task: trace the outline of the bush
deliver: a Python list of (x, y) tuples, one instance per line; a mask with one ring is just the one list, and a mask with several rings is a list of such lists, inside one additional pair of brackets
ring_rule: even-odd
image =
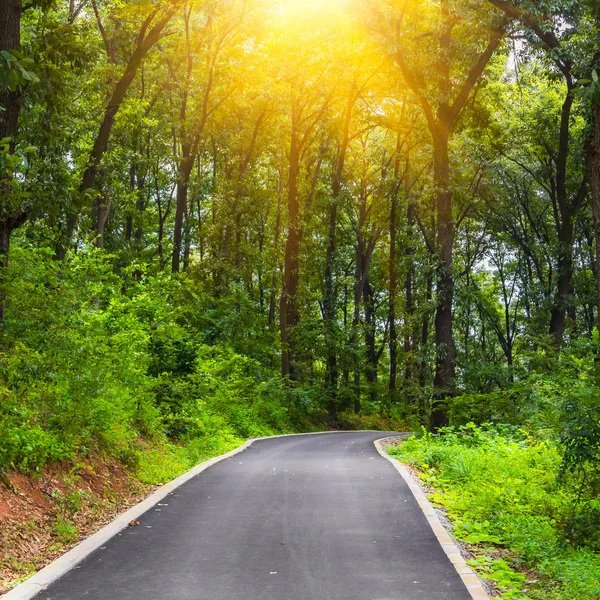
[[(4, 283), (9, 301), (0, 353), (0, 469), (37, 470), (49, 462), (60, 461), (91, 452), (109, 452), (130, 468), (163, 473), (145, 476), (149, 480), (159, 480), (246, 438), (291, 430), (287, 393), (279, 375), (258, 360), (238, 353), (213, 326), (211, 336), (196, 327), (207, 326), (206, 320), (197, 318), (205, 298), (193, 280), (161, 274), (139, 278), (114, 271), (114, 257), (92, 249), (74, 255), (59, 268), (49, 251), (14, 245)], [(143, 448), (149, 440), (158, 455), (145, 460)], [(167, 466), (161, 471), (158, 448), (163, 444)], [(216, 345), (205, 343), (208, 336)]]

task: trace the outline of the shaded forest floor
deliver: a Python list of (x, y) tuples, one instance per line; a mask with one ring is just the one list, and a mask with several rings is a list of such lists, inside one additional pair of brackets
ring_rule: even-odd
[(45, 566), (87, 536), (148, 495), (155, 486), (141, 483), (134, 475), (128, 472), (116, 460), (112, 459), (86, 459), (79, 462), (47, 466), (38, 474), (30, 476), (14, 472), (5, 473), (0, 484), (0, 595)]

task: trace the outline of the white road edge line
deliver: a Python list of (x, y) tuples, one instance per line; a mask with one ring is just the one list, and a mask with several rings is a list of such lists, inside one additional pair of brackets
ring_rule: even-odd
[(439, 519), (433, 506), (420, 486), (406, 467), (387, 453), (383, 442), (390, 437), (375, 440), (374, 445), (380, 455), (391, 462), (407, 484), (428, 522), (443, 550), (461, 578), (473, 600), (491, 600), (484, 585), (475, 572), (468, 566), (459, 549), (452, 538)]
[[(229, 452), (200, 463), (184, 474), (159, 488), (144, 500), (135, 505), (61, 556), (4, 595), (0, 595), (1, 600), (29, 600), (72, 569), (128, 526), (130, 522), (138, 518), (176, 489), (208, 468), (247, 449), (255, 442), (260, 440), (307, 435), (316, 435), (342, 433), (346, 433), (350, 431), (329, 431), (327, 432), (315, 432), (296, 434), (286, 434), (249, 439), (244, 444)], [(361, 430), (371, 432), (373, 430)]]

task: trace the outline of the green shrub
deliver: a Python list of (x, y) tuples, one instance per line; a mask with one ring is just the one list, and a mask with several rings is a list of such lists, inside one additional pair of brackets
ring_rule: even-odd
[[(134, 471), (138, 467), (146, 480), (160, 481), (246, 438), (293, 430), (290, 418), (288, 394), (278, 373), (256, 358), (241, 354), (226, 342), (230, 324), (226, 326), (223, 315), (209, 323), (201, 304), (207, 300), (196, 282), (188, 278), (163, 275), (130, 277), (115, 270), (115, 257), (95, 250), (84, 250), (72, 256), (59, 268), (50, 251), (15, 244), (3, 282), (9, 299), (4, 330), (0, 345), (0, 469), (38, 470), (46, 464), (96, 452), (108, 452)], [(165, 461), (158, 460), (160, 444), (164, 445)], [(150, 443), (157, 456), (142, 449)]]
[[(555, 443), (531, 437), (521, 430), (495, 426), (478, 427), (471, 424), (443, 430), (437, 435), (426, 433), (413, 437), (390, 450), (390, 454), (419, 468), (425, 482), (438, 490), (433, 499), (444, 506), (455, 525), (454, 533), (459, 538), (484, 550), (491, 546), (491, 551), (480, 554), (479, 565), (481, 572), (496, 583), (503, 592), (503, 598), (527, 598), (543, 600), (592, 600), (600, 597), (600, 558), (597, 553), (596, 530), (591, 528), (575, 539), (572, 529), (573, 519), (590, 519), (589, 512), (598, 510), (594, 499), (582, 502), (579, 479), (570, 473), (560, 478), (562, 459), (560, 448)], [(537, 571), (539, 583), (526, 584), (520, 572), (521, 568)], [(507, 548), (511, 557), (498, 562), (495, 548)]]

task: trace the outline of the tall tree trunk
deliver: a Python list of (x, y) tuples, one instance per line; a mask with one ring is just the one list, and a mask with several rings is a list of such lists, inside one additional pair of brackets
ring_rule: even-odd
[(59, 240), (55, 253), (55, 257), (58, 261), (64, 259), (74, 234), (80, 212), (83, 207), (88, 193), (94, 189), (98, 170), (102, 159), (107, 149), (114, 122), (129, 89), (145, 56), (162, 37), (164, 28), (175, 13), (178, 4), (177, 2), (170, 6), (148, 33), (147, 31), (156, 13), (154, 13), (143, 22), (136, 44), (123, 74), (116, 84), (106, 106), (101, 124), (97, 134), (85, 168), (79, 188), (78, 201), (68, 210), (65, 230)]
[(396, 320), (396, 295), (398, 279), (397, 268), (397, 224), (399, 163), (400, 139), (400, 133), (398, 133), (395, 162), (394, 179), (390, 200), (389, 227), (389, 305), (388, 313), (389, 329), (389, 352), (390, 356), (389, 379), (390, 403), (394, 403), (397, 384), (397, 366), (398, 348)]
[(269, 327), (271, 327), (275, 321), (275, 308), (277, 289), (277, 278), (279, 270), (279, 256), (278, 258), (281, 223), (281, 209), (283, 189), (283, 177), (279, 176), (278, 192), (277, 211), (276, 216), (273, 247), (274, 249), (274, 265), (272, 273), (271, 289), (269, 305), (268, 322)]
[(139, 188), (139, 182), (138, 187), (140, 195), (136, 202), (136, 214), (138, 222), (135, 232), (135, 241), (139, 249), (141, 245), (143, 234), (142, 215), (145, 209), (146, 203), (142, 195), (143, 190)]
[[(127, 243), (130, 243), (132, 238), (133, 232), (133, 215), (130, 211), (126, 218), (126, 223), (125, 238)], [(130, 179), (130, 192), (133, 193), (135, 189), (136, 173), (136, 164), (132, 163), (130, 167), (129, 173)]]
[(185, 272), (189, 269), (191, 258), (192, 234), (192, 219), (193, 219), (195, 200), (193, 193), (187, 208), (186, 206), (184, 229), (184, 253), (183, 268)]
[[(348, 338), (350, 337), (348, 334), (348, 306), (350, 294), (348, 284), (344, 281), (343, 304), (343, 329)], [(350, 363), (347, 351), (344, 351), (343, 358), (342, 379), (345, 391), (349, 389), (349, 383)]]
[(8, 266), (8, 260), (10, 245), (10, 241), (13, 228), (8, 220), (5, 218), (0, 221), (0, 331), (4, 322), (6, 306), (6, 293), (4, 288), (6, 267)]
[(337, 310), (333, 274), (336, 249), (336, 236), (337, 214), (339, 191), (339, 181), (334, 181), (331, 203), (329, 208), (328, 241), (325, 270), (325, 282), (324, 317), (326, 333), (327, 370), (326, 383), (328, 402), (328, 412), (330, 420), (334, 422), (337, 417), (337, 390), (338, 376), (337, 353), (337, 341), (335, 331), (336, 314)]
[(325, 274), (324, 317), (326, 333), (327, 370), (326, 383), (328, 398), (328, 411), (330, 420), (334, 421), (337, 417), (337, 390), (339, 373), (337, 359), (337, 339), (336, 335), (337, 307), (333, 273), (336, 253), (337, 221), (337, 214), (343, 174), (350, 137), (350, 128), (354, 106), (358, 96), (354, 84), (345, 109), (344, 123), (341, 140), (333, 175), (331, 202), (329, 209), (328, 230), (328, 244), (326, 257)]
[(455, 355), (452, 330), (453, 322), (452, 310), (454, 289), (454, 282), (452, 273), (454, 234), (454, 222), (452, 212), (452, 191), (450, 186), (449, 131), (447, 125), (441, 122), (434, 142), (434, 180), (436, 191), (438, 275), (437, 288), (437, 306), (435, 320), (436, 372), (434, 382), (436, 393), (431, 415), (431, 426), (436, 429), (447, 424), (447, 418), (444, 398), (450, 393), (453, 384)]
[[(358, 331), (360, 323), (360, 317), (361, 299), (367, 299), (366, 289), (369, 277), (372, 256), (376, 242), (374, 231), (365, 237), (365, 229), (369, 212), (367, 204), (368, 194), (366, 176), (366, 165), (363, 165), (363, 174), (360, 189), (359, 219), (356, 229), (357, 240), (355, 250), (356, 255), (355, 272), (354, 303), (354, 310), (351, 330), (350, 347), (353, 353), (354, 371), (354, 408), (356, 415), (362, 411), (360, 381), (361, 368), (358, 345)], [(371, 357), (367, 351), (367, 360), (371, 361)], [(368, 317), (371, 318), (371, 312)]]
[[(158, 211), (158, 252), (161, 270), (164, 269), (166, 262), (164, 255), (164, 249), (163, 245), (165, 224), (171, 210), (172, 198), (172, 191), (168, 201), (167, 205), (163, 210), (162, 197), (157, 175), (158, 167), (157, 168), (154, 178), (156, 200)], [(141, 232), (140, 234), (140, 242), (141, 240)]]
[[(567, 94), (562, 104), (559, 138), (559, 148), (554, 162), (556, 166), (555, 196), (552, 200), (558, 204), (558, 208), (555, 212), (556, 227), (558, 236), (557, 279), (557, 287), (554, 300), (554, 305), (551, 312), (550, 333), (553, 337), (556, 346), (560, 347), (563, 343), (567, 311), (572, 298), (573, 251), (574, 233), (574, 216), (583, 203), (583, 196), (580, 192), (579, 196), (571, 200), (567, 186), (567, 179), (570, 136), (570, 123), (575, 90), (570, 72), (565, 75), (567, 90)], [(585, 191), (585, 180), (580, 191)]]
[[(592, 196), (592, 206), (594, 226), (596, 253), (596, 273), (597, 295), (597, 327), (600, 332), (600, 103), (594, 107), (594, 132), (586, 147), (587, 159), (587, 166), (589, 177)], [(597, 360), (600, 362), (600, 349), (599, 347)]]
[[(20, 49), (20, 35), (22, 4), (21, 0), (0, 0), (0, 51), (11, 51)], [(17, 91), (9, 91), (7, 87), (0, 88), (0, 105), (3, 109), (0, 113), (0, 139), (8, 138), (12, 138), (16, 135), (21, 105), (21, 94)]]
[(112, 199), (108, 194), (97, 197), (95, 208), (95, 218), (96, 222), (95, 231), (96, 235), (95, 240), (95, 246), (100, 249), (104, 248), (104, 235), (106, 224), (110, 211)]
[(428, 306), (432, 299), (433, 281), (431, 273), (429, 273), (427, 278), (426, 291), (426, 301), (427, 309), (423, 311), (423, 318), (421, 332), (421, 348), (422, 356), (419, 373), (419, 384), (422, 390), (426, 385), (427, 363), (425, 350), (429, 339), (429, 317)]
[[(8, 265), (11, 236), (14, 230), (22, 225), (26, 220), (27, 214), (23, 211), (14, 211), (11, 207), (10, 197), (12, 192), (11, 183), (0, 183), (0, 329), (4, 323), (6, 297), (4, 287), (5, 270)], [(22, 7), (21, 0), (0, 0), (0, 51), (20, 50), (20, 32)], [(21, 96), (19, 92), (12, 92), (3, 87), (0, 91), (0, 107), (4, 110), (0, 111), (0, 139), (9, 138), (13, 141), (17, 133), (21, 103)], [(12, 176), (11, 172), (4, 173), (0, 172), (0, 180), (9, 180)], [(15, 146), (11, 142), (11, 149)]]
[(135, 240), (137, 249), (141, 250), (141, 245), (143, 233), (142, 215), (147, 205), (146, 196), (146, 180), (148, 173), (147, 165), (144, 169), (136, 168), (136, 182), (137, 196), (135, 208), (135, 213), (137, 224), (135, 232)]
[(405, 254), (407, 261), (406, 276), (405, 283), (406, 321), (404, 335), (405, 371), (405, 383), (410, 385), (414, 373), (414, 358), (413, 354), (414, 336), (412, 319), (414, 314), (413, 283), (413, 257), (414, 249), (412, 245), (412, 240), (414, 217), (414, 207), (409, 198), (407, 213), (407, 231), (408, 243)]
[(571, 304), (572, 296), (573, 251), (574, 231), (573, 215), (569, 212), (565, 217), (566, 221), (561, 224), (559, 235), (559, 253), (557, 263), (557, 286), (554, 304), (551, 312), (550, 331), (556, 346), (560, 347), (563, 343), (567, 312)]
[(367, 277), (363, 289), (363, 300), (365, 316), (366, 377), (369, 389), (369, 395), (371, 402), (375, 402), (377, 398), (378, 358), (375, 342), (376, 342), (376, 323), (374, 290)]
[(354, 292), (354, 304), (350, 340), (349, 346), (353, 354), (352, 359), (354, 370), (353, 384), (354, 404), (354, 413), (358, 415), (361, 411), (360, 367), (360, 362), (357, 344), (358, 336), (358, 330), (360, 323), (360, 312), (362, 292), (364, 281), (363, 266), (364, 268), (364, 254), (362, 246), (362, 240), (359, 238), (356, 249), (355, 281)]
[(2, 327), (4, 320), (5, 313), (6, 293), (4, 289), (4, 285), (5, 271), (8, 266), (9, 254), (11, 238), (13, 231), (22, 225), (26, 220), (26, 212), (15, 216), (5, 217), (0, 219), (0, 328)]
[(288, 181), (288, 231), (285, 249), (284, 264), (283, 286), (280, 304), (280, 332), (282, 348), (282, 375), (293, 379), (295, 375), (295, 351), (294, 328), (298, 322), (297, 294), (299, 281), (299, 257), (301, 238), (301, 226), (300, 221), (298, 180), (300, 168), (300, 142), (298, 128), (298, 123), (300, 116), (300, 111), (296, 100), (294, 98), (292, 110), (292, 131), (290, 149), (289, 176)]
[(179, 165), (177, 187), (173, 244), (172, 265), (172, 272), (177, 273), (180, 269), (182, 244), (183, 238), (183, 228), (185, 216), (187, 208), (189, 183), (194, 162), (195, 157), (191, 155), (191, 146), (185, 145), (182, 150), (183, 158)]

